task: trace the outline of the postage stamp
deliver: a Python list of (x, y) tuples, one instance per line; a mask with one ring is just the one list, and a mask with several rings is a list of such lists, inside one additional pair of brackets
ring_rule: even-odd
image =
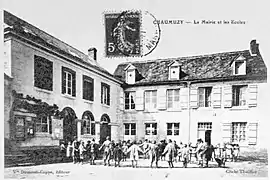
[(129, 11), (124, 11), (120, 13), (104, 13), (105, 25), (105, 40), (106, 44), (105, 47), (105, 51), (106, 57), (119, 57), (130, 56), (134, 57), (139, 56), (145, 56), (151, 53), (156, 47), (159, 41), (160, 37), (160, 29), (159, 24), (153, 23), (155, 21), (155, 17), (150, 13), (146, 11), (145, 12), (132, 10), (127, 10)]
[(138, 11), (125, 11), (121, 13), (115, 13), (105, 14), (106, 47), (106, 57), (128, 56), (140, 56), (141, 54), (141, 38), (140, 34), (141, 22), (141, 13)]

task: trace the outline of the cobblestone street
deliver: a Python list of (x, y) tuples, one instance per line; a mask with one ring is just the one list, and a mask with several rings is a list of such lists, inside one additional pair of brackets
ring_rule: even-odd
[(267, 165), (263, 163), (249, 162), (229, 162), (226, 164), (226, 168), (218, 168), (216, 162), (211, 162), (208, 168), (200, 168), (195, 164), (189, 164), (187, 169), (182, 168), (182, 162), (175, 163), (175, 168), (169, 169), (166, 161), (160, 161), (159, 164), (160, 168), (149, 168), (149, 161), (141, 159), (138, 164), (139, 168), (132, 168), (129, 159), (125, 162), (121, 162), (121, 167), (117, 167), (111, 166), (110, 167), (102, 165), (102, 161), (97, 161), (97, 165), (65, 163), (34, 166), (21, 167), (5, 168), (5, 178), (8, 179), (74, 179), (78, 178), (80, 179), (85, 178), (93, 180), (94, 179), (115, 179), (119, 180), (126, 179), (124, 180), (143, 179), (153, 179), (157, 180), (162, 179), (181, 179), (181, 177), (192, 179), (198, 179), (202, 177), (205, 177), (213, 179), (219, 178), (242, 177), (267, 177)]

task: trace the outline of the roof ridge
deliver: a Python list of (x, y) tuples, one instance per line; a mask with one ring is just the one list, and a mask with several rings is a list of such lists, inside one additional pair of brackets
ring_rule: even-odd
[(123, 62), (118, 65), (121, 65), (137, 63), (145, 63), (161, 61), (179, 60), (181, 59), (182, 60), (186, 59), (190, 60), (192, 59), (199, 58), (210, 57), (216, 55), (227, 54), (242, 53), (250, 50), (242, 50), (238, 51), (234, 51), (224, 52), (215, 53), (200, 55), (189, 56), (177, 57), (168, 58), (158, 59), (145, 60), (131, 61)]

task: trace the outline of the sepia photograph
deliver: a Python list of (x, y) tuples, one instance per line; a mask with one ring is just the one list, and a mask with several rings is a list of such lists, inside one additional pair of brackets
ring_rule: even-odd
[(208, 179), (220, 179), (243, 178), (268, 179), (269, 119), (270, 88), (267, 80), (270, 61), (269, 41), (270, 19), (267, 0), (257, 1), (203, 1), (120, 0), (79, 1), (61, 0), (56, 1), (28, 0), (4, 0), (2, 9), (3, 65), (3, 94), (4, 109), (2, 125), (2, 155), (4, 179), (80, 179), (135, 180), (140, 179), (161, 180), (200, 179), (204, 177)]

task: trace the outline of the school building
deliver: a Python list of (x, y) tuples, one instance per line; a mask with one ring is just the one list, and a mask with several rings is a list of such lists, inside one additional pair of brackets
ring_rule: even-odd
[(108, 135), (114, 140), (172, 139), (178, 142), (196, 142), (197, 138), (201, 138), (214, 144), (221, 142), (238, 142), (242, 146), (256, 146), (260, 144), (261, 135), (264, 119), (260, 118), (263, 95), (260, 88), (266, 84), (267, 74), (267, 69), (259, 51), (258, 44), (255, 40), (251, 41), (250, 46), (248, 50), (169, 59), (161, 59), (146, 61), (136, 61), (119, 64), (113, 75), (99, 65), (96, 48), (90, 48), (87, 55), (80, 51), (4, 10), (4, 89), (5, 93), (4, 122), (5, 153), (22, 150), (47, 149), (58, 147), (61, 140), (67, 142), (73, 140), (75, 136), (80, 140), (88, 141), (94, 138), (102, 143)]
[(239, 143), (241, 147), (262, 146), (267, 139), (265, 125), (267, 125), (267, 116), (259, 116), (265, 113), (263, 103), (266, 94), (262, 94), (265, 87), (267, 76), (267, 69), (259, 51), (257, 40), (251, 40), (249, 50), (211, 54), (199, 56), (165, 59), (159, 59), (147, 61), (140, 61), (120, 64), (114, 72), (114, 76), (125, 82), (123, 87), (124, 91), (120, 96), (120, 106), (123, 110), (120, 117), (122, 124), (121, 139), (149, 139), (153, 140), (170, 139), (176, 140), (177, 143), (181, 142), (186, 143), (190, 142), (195, 143), (198, 138), (216, 145), (217, 143), (228, 142)]

